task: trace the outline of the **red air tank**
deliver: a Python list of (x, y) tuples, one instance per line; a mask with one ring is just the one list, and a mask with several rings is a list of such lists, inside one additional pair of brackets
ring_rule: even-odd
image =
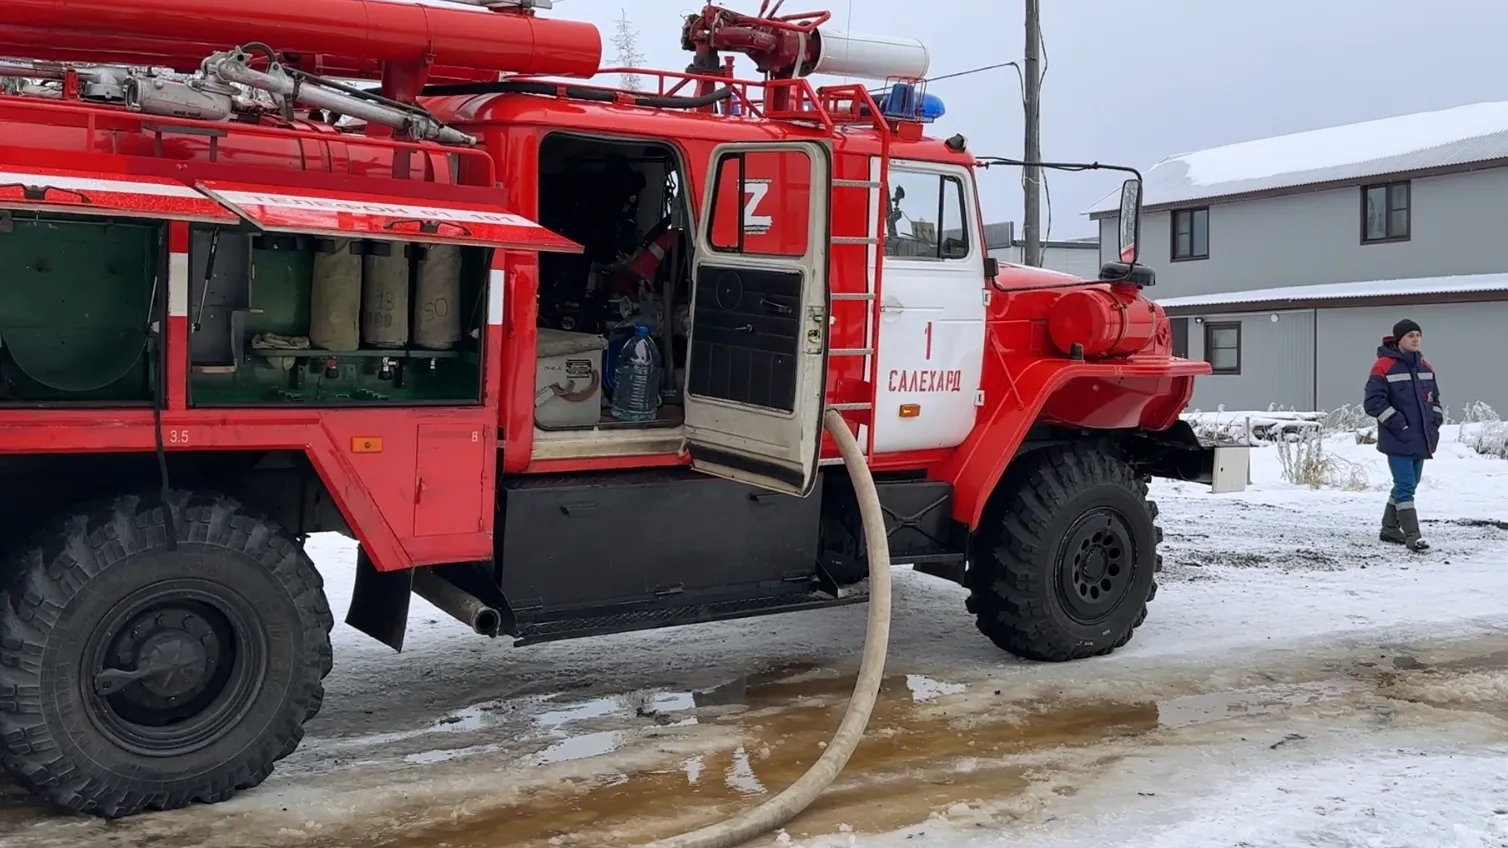
[(1108, 288), (1089, 288), (1071, 291), (1063, 295), (1051, 308), (1048, 315), (1048, 330), (1052, 343), (1062, 352), (1071, 354), (1074, 343), (1081, 344), (1085, 358), (1132, 355), (1146, 348), (1155, 335), (1158, 323), (1158, 309), (1152, 302), (1141, 296), (1139, 288), (1131, 285), (1115, 285)]
[(601, 67), (601, 35), (592, 23), (539, 18), (516, 9), (498, 11), (445, 0), (260, 0), (248, 3), (227, 3), (220, 0), (3, 0), (0, 4), (0, 54), (47, 60), (153, 64), (191, 73), (209, 53), (252, 42), (262, 42), (280, 52), (315, 56), (325, 69), (370, 69), (376, 62), (472, 68), (492, 72), (589, 77)]

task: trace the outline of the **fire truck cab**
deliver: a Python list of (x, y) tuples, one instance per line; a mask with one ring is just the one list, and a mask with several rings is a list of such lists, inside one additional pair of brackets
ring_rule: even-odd
[[(1155, 595), (1161, 534), (1147, 488), (1152, 476), (1209, 482), (1213, 456), (1178, 418), (1206, 365), (1173, 357), (1168, 319), (1142, 292), (1156, 277), (1136, 260), (1140, 182), (1123, 187), (1121, 258), (1090, 281), (990, 258), (974, 173), (986, 164), (961, 136), (929, 137), (943, 103), (925, 90), (927, 50), (915, 41), (845, 35), (824, 14), (747, 15), (710, 5), (681, 22), (693, 67), (682, 73), (635, 70), (650, 86), (630, 91), (582, 81), (602, 71), (595, 27), (537, 15), (538, 0), (272, 0), (248, 10), (195, 0), (9, 0), (0, 11), (0, 57), (0, 125), (0, 492), (0, 765), (38, 795), (68, 810), (112, 817), (224, 799), (263, 781), (321, 706), (336, 618), (400, 651), (415, 594), (486, 636), (531, 643), (864, 602), (868, 562), (853, 489), (821, 419), (837, 409), (863, 445), (886, 515), (891, 558), (967, 587), (979, 630), (1005, 651), (1057, 662), (1107, 653), (1129, 641)], [(360, 542), (351, 607), (332, 611), (303, 540), (333, 530)], [(653, 342), (661, 359), (644, 384), (620, 385), (615, 364), (635, 337)], [(621, 390), (649, 403), (638, 415), (614, 415), (611, 398)], [(738, 79), (729, 52), (753, 58), (759, 78)], [(814, 86), (813, 73), (878, 81)]]

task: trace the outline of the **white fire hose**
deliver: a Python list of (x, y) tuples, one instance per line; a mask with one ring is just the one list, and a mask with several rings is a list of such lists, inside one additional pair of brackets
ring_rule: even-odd
[(845, 466), (854, 484), (866, 541), (870, 576), (868, 622), (861, 664), (850, 703), (833, 738), (813, 766), (785, 790), (761, 804), (730, 819), (651, 844), (644, 848), (732, 848), (780, 827), (805, 810), (838, 777), (860, 741), (876, 703), (882, 680), (888, 645), (891, 610), (891, 583), (889, 549), (878, 494), (860, 447), (840, 413), (829, 408), (824, 417), (825, 428), (838, 445)]

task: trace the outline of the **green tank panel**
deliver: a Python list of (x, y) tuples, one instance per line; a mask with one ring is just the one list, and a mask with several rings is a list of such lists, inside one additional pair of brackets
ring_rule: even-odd
[(155, 386), (150, 326), (153, 290), (161, 242), (161, 225), (128, 221), (97, 220), (13, 213), (0, 233), (0, 271), (5, 277), (0, 289), (0, 374), (4, 380), (2, 400), (47, 403), (150, 402)]

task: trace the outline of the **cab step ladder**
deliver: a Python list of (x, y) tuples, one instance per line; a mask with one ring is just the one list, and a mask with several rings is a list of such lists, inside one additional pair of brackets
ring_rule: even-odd
[(877, 400), (877, 356), (879, 336), (885, 234), (888, 226), (889, 198), (889, 132), (882, 134), (881, 152), (878, 157), (878, 179), (835, 179), (831, 181), (835, 201), (839, 190), (864, 189), (867, 193), (873, 235), (834, 235), (829, 238), (833, 245), (865, 245), (868, 249), (866, 268), (866, 290), (862, 292), (832, 292), (830, 302), (860, 301), (869, 303), (863, 346), (856, 348), (830, 348), (829, 357), (863, 357), (867, 400), (832, 404), (828, 407), (844, 413), (860, 413), (844, 416), (852, 423), (865, 427), (867, 431), (863, 446), (866, 459), (874, 454), (874, 412)]

